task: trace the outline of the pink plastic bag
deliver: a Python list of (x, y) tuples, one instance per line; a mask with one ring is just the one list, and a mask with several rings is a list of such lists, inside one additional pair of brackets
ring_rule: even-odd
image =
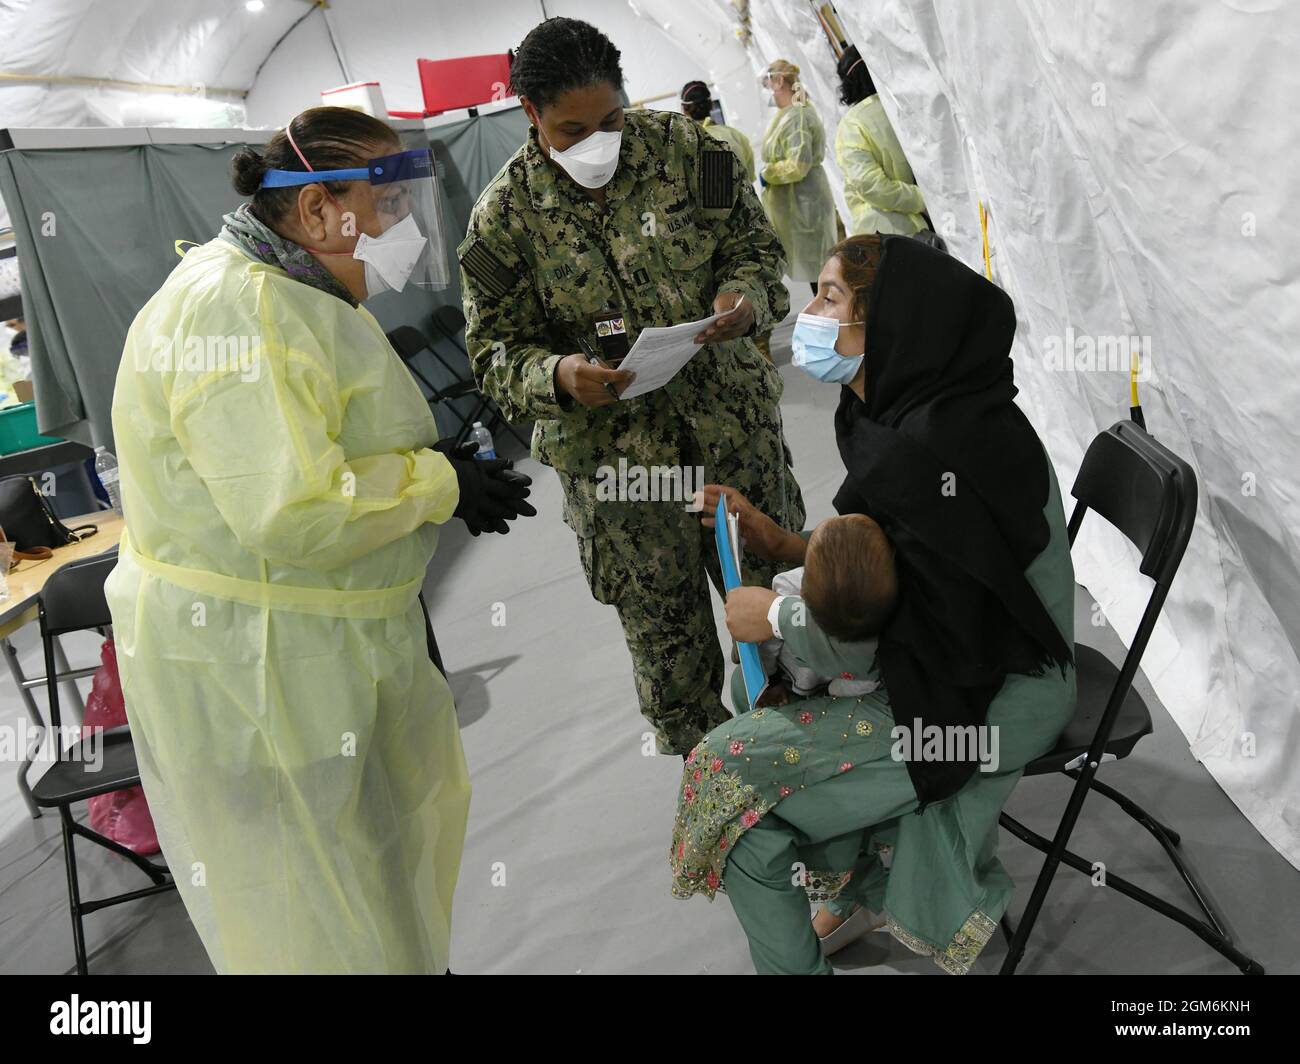
[[(146, 856), (161, 853), (156, 833), (142, 787), (137, 786), (96, 796), (88, 800), (90, 827), (139, 855)], [(113, 640), (108, 638), (101, 647), (101, 664), (93, 678), (91, 691), (86, 703), (83, 725), (83, 737), (89, 736), (93, 728), (114, 728), (128, 723), (121, 688)]]

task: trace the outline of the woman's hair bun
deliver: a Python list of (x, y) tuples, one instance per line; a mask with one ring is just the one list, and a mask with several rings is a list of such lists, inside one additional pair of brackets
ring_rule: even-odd
[(233, 187), (242, 196), (252, 196), (257, 192), (268, 169), (268, 165), (264, 157), (252, 148), (243, 147), (233, 156), (231, 166)]

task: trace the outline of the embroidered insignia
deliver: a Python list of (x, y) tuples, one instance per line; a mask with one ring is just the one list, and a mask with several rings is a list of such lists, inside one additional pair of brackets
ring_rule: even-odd
[(460, 257), (459, 262), (463, 269), (478, 282), (487, 293), (497, 298), (502, 298), (513, 288), (518, 278), (516, 272), (511, 270), (479, 239), (475, 239)]
[(723, 147), (719, 149), (707, 149), (702, 152), (700, 158), (700, 195), (701, 205), (705, 208), (729, 208), (733, 205), (735, 188), (734, 167), (737, 160), (735, 155), (729, 148)]

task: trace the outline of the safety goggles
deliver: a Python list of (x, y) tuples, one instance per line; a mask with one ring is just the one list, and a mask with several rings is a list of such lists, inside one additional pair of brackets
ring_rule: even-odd
[(264, 189), (290, 188), (325, 182), (342, 181), (366, 182), (370, 190), (375, 213), (381, 226), (380, 236), (410, 216), (428, 243), (408, 282), (427, 289), (445, 288), (449, 282), (445, 250), (445, 237), (433, 156), (429, 149), (416, 149), (370, 159), (366, 166), (340, 169), (295, 171), (271, 169), (265, 173), (260, 187)]

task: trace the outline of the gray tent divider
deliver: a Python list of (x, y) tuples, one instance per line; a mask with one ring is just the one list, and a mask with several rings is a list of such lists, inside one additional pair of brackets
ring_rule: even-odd
[[(0, 193), (11, 215), (21, 266), (22, 300), (29, 336), (39, 429), (43, 434), (113, 447), (110, 412), (114, 382), (126, 334), (134, 317), (176, 265), (176, 240), (203, 242), (217, 235), (222, 216), (241, 202), (229, 180), (230, 159), (242, 145), (266, 143), (269, 130), (80, 129), (0, 131)], [(429, 319), (436, 306), (460, 302), (459, 276), (454, 257), (478, 194), (525, 139), (528, 120), (517, 106), (438, 123), (392, 122), (406, 144), (430, 144), (439, 173), (451, 286), (440, 292), (385, 293), (366, 305), (387, 331), (404, 324), (417, 327), (434, 343), (441, 342)], [(427, 353), (420, 356), (422, 372), (438, 386), (451, 383), (450, 372)], [(440, 354), (467, 375), (463, 354), (442, 342)], [(448, 413), (439, 412), (439, 434), (451, 435), (459, 425)], [(465, 398), (459, 407), (468, 417), (473, 408)]]

